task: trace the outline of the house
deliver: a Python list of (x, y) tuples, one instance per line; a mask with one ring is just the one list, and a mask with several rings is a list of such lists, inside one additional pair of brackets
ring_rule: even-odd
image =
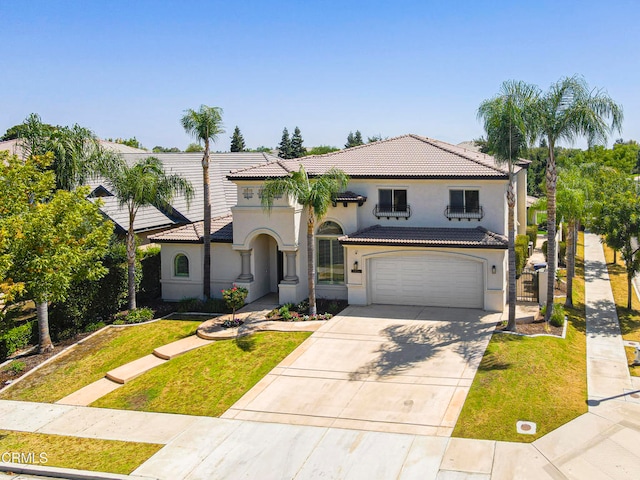
[[(340, 168), (350, 176), (349, 189), (336, 197), (325, 218), (316, 223), (317, 296), (326, 298), (347, 299), (350, 304), (406, 304), (477, 308), (501, 312), (506, 302), (507, 268), (507, 168), (488, 155), (417, 135), (403, 136), (323, 155), (291, 160), (278, 160), (233, 171), (227, 177), (237, 187), (237, 202), (229, 215), (217, 216), (212, 223), (212, 293), (236, 283), (249, 289), (248, 302), (277, 291), (281, 303), (300, 301), (308, 296), (307, 274), (306, 215), (301, 206), (289, 198), (277, 199), (269, 213), (261, 207), (261, 189), (266, 179), (287, 176), (302, 164), (311, 176), (321, 174), (333, 167)], [(202, 296), (202, 221), (153, 235), (152, 240), (162, 244), (162, 278), (163, 298), (170, 300)], [(526, 231), (526, 167), (515, 166), (517, 234)]]

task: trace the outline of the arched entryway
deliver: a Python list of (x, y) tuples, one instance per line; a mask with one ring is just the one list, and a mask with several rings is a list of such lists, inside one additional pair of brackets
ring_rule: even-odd
[(251, 248), (253, 253), (254, 265), (254, 298), (258, 298), (270, 293), (278, 293), (278, 286), (284, 277), (284, 268), (283, 253), (278, 248), (278, 244), (275, 238), (270, 235), (262, 233), (255, 237), (251, 243)]

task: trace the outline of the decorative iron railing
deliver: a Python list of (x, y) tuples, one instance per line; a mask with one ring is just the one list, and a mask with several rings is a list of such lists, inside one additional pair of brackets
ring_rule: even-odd
[(460, 220), (465, 219), (469, 220), (469, 221), (473, 219), (480, 220), (482, 219), (484, 215), (482, 206), (478, 206), (470, 208), (466, 207), (461, 207), (448, 205), (446, 208), (444, 214), (449, 220), (456, 219)]

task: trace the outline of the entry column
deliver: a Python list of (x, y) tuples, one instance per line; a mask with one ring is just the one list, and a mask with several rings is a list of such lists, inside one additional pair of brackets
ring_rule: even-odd
[(296, 273), (296, 259), (297, 251), (286, 251), (286, 275), (281, 283), (290, 284), (296, 284), (300, 281)]
[(253, 281), (254, 277), (251, 272), (251, 250), (240, 250), (239, 252), (241, 256), (241, 273), (237, 280), (237, 281), (242, 282), (249, 282)]

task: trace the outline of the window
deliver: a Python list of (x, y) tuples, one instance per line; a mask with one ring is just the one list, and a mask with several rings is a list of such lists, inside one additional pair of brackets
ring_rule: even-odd
[(189, 261), (187, 256), (183, 254), (178, 254), (174, 259), (174, 276), (179, 277), (189, 277)]
[(407, 191), (404, 189), (379, 189), (379, 205), (378, 212), (406, 212), (408, 208), (407, 201)]
[(453, 213), (480, 213), (479, 194), (479, 190), (450, 190), (450, 211)]
[(318, 283), (327, 284), (339, 284), (344, 283), (344, 250), (337, 238), (343, 234), (341, 227), (336, 222), (328, 221), (321, 224), (317, 231), (317, 277)]

